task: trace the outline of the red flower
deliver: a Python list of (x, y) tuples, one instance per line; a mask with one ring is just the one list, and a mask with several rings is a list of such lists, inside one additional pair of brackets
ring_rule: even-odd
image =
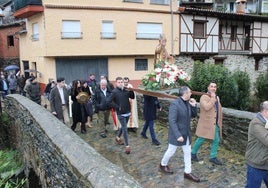
[(153, 77), (149, 78), (149, 81), (155, 81), (155, 79), (156, 78)]

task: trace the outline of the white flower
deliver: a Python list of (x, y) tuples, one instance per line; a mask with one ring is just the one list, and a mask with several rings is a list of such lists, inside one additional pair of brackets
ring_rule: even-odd
[[(142, 82), (149, 85), (145, 85), (144, 84), (145, 88), (148, 86), (149, 89), (159, 89), (159, 87), (160, 85), (160, 88), (164, 88), (166, 86), (170, 87), (175, 86), (177, 85), (179, 80), (188, 81), (190, 80), (190, 76), (176, 65), (171, 65), (167, 62), (159, 64), (159, 67), (155, 68), (150, 74), (147, 75), (142, 79), (147, 80), (145, 79), (149, 80), (149, 82), (147, 81)], [(150, 79), (153, 77), (154, 77), (154, 79)]]

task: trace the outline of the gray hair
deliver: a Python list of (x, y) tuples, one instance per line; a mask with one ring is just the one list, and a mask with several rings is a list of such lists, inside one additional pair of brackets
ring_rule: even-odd
[(101, 79), (100, 82), (100, 84), (106, 84), (107, 86), (107, 80), (105, 79)]
[(183, 86), (179, 88), (179, 96), (182, 96), (190, 90), (188, 86)]
[(261, 103), (260, 105), (260, 109), (261, 113), (264, 109), (268, 110), (268, 101), (265, 101)]

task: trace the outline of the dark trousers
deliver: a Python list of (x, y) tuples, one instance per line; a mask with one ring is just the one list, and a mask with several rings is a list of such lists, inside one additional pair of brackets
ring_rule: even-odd
[(110, 110), (100, 110), (98, 113), (98, 121), (100, 132), (101, 133), (105, 133), (106, 129), (106, 126), (108, 123), (109, 122)]
[(142, 132), (140, 132), (144, 135), (146, 135), (146, 132), (149, 126), (149, 128), (150, 132), (152, 140), (152, 141), (156, 141), (156, 137), (154, 129), (154, 120), (149, 120), (151, 121), (147, 120), (146, 119)]
[(129, 116), (125, 116), (119, 115), (117, 116), (120, 122), (121, 126), (119, 129), (117, 137), (118, 135), (119, 139), (123, 133), (124, 140), (125, 147), (126, 146), (128, 146), (129, 145), (128, 140), (127, 124), (129, 120)]

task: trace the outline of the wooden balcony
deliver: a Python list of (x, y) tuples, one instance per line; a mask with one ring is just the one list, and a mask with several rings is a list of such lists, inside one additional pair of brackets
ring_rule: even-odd
[(14, 0), (14, 17), (19, 18), (27, 18), (31, 16), (39, 13), (44, 11), (44, 6), (43, 8), (42, 1), (40, 0)]
[(184, 0), (180, 1), (180, 6), (185, 7), (195, 8), (204, 9), (212, 9), (213, 7), (213, 1), (211, 0)]

